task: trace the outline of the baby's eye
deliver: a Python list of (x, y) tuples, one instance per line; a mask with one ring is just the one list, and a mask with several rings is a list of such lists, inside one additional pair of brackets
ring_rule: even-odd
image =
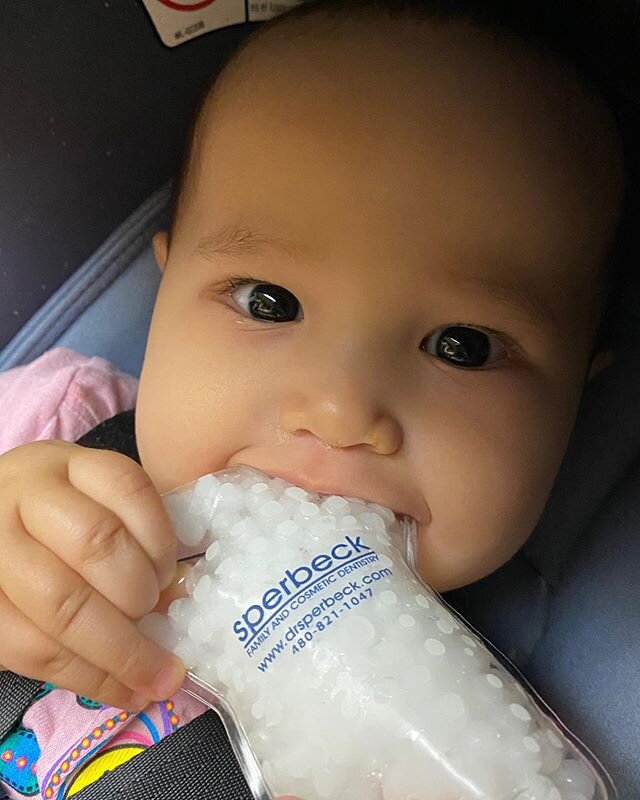
[(239, 286), (236, 281), (228, 293), (234, 300), (241, 310), (257, 320), (269, 322), (288, 322), (302, 319), (302, 310), (299, 302), (295, 296), (283, 287), (268, 283), (246, 282)]
[(440, 327), (423, 339), (420, 345), (420, 349), (454, 366), (466, 368), (480, 368), (503, 359), (509, 355), (506, 349), (496, 337), (475, 328), (458, 325)]

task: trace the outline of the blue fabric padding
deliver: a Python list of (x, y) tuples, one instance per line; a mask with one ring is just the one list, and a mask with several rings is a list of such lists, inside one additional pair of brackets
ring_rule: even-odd
[(121, 370), (139, 378), (154, 303), (160, 278), (160, 274), (151, 248), (149, 245), (134, 261), (80, 316), (57, 341), (57, 345), (68, 347), (89, 356), (101, 355)]
[(610, 499), (604, 512), (592, 521), (589, 531), (566, 564), (556, 594), (549, 606), (546, 630), (525, 670), (544, 698), (568, 727), (581, 736), (607, 766), (618, 787), (620, 800), (636, 800), (640, 793), (640, 461)]
[[(118, 366), (125, 364), (134, 371), (139, 370), (139, 349), (144, 346), (144, 342), (136, 341), (137, 354), (128, 355), (133, 342), (123, 334), (140, 332), (144, 320), (148, 321), (150, 310), (147, 286), (141, 292), (145, 271), (149, 274), (148, 263), (137, 264), (134, 276), (129, 279), (128, 270), (149, 245), (152, 234), (166, 223), (171, 187), (171, 182), (156, 192), (117, 229), (85, 264), (76, 271), (48, 300), (0, 353), (0, 371), (31, 362), (46, 351), (61, 343), (67, 332), (80, 351), (88, 355), (113, 355)], [(115, 291), (109, 296), (114, 302), (111, 315), (108, 309), (110, 302), (103, 295), (125, 274), (124, 292)], [(99, 307), (85, 318), (86, 327), (77, 323), (96, 301)], [(92, 342), (91, 347), (84, 343), (85, 337)], [(106, 345), (105, 353), (101, 352), (102, 340)], [(123, 336), (118, 345), (118, 335)], [(140, 294), (128, 294), (129, 290)]]
[(524, 668), (541, 637), (546, 619), (549, 587), (546, 581), (531, 565), (520, 551), (508, 563), (485, 578), (470, 585), (443, 595), (444, 599), (473, 627), (493, 644), (498, 651), (520, 670)]

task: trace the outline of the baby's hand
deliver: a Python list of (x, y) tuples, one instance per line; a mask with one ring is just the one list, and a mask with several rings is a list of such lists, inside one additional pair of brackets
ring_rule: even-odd
[[(45, 441), (24, 445), (0, 455), (0, 664), (16, 673), (48, 682), (105, 704), (132, 711), (138, 710), (152, 700), (163, 700), (179, 689), (185, 669), (180, 660), (140, 633), (134, 621), (155, 608), (161, 591), (169, 585), (176, 570), (176, 539), (159, 494), (139, 464), (119, 453), (97, 450), (61, 441)], [(142, 697), (132, 696), (132, 689)]]

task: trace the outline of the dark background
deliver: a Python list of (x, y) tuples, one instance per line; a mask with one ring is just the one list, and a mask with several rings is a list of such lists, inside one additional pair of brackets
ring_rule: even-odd
[(163, 45), (142, 3), (134, 0), (84, 0), (72, 3), (58, 0), (3, 0), (0, 4), (0, 310), (0, 348), (140, 203), (175, 174), (191, 118), (202, 92), (241, 40), (261, 23), (235, 25), (205, 34), (173, 49)]

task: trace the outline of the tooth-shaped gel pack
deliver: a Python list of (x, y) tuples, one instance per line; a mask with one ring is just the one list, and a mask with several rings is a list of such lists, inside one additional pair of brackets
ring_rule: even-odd
[(612, 800), (616, 793), (608, 775), (584, 746), (552, 715), (539, 698), (498, 661), (476, 633), (415, 573), (416, 523), (379, 505), (348, 497), (313, 494), (249, 467), (242, 466), (211, 474), (162, 497), (181, 542), (207, 553), (196, 562), (186, 584), (190, 596), (173, 601), (166, 617), (155, 613), (141, 619), (140, 629), (180, 656), (189, 671), (184, 688), (219, 712), (255, 800), (268, 800), (281, 794), (296, 794), (304, 800)]

